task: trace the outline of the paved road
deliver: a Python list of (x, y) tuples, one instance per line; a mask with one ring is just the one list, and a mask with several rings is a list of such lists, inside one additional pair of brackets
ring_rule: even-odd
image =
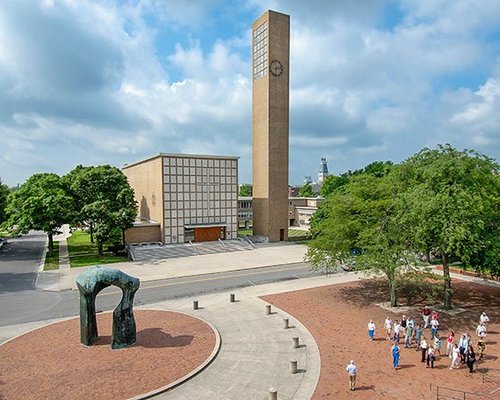
[[(290, 264), (212, 274), (200, 275), (146, 282), (142, 283), (135, 300), (135, 305), (142, 305), (185, 297), (192, 297), (244, 287), (282, 281), (299, 279), (319, 275), (310, 271), (306, 265), (302, 263)], [(75, 315), (79, 313), (78, 291), (51, 292), (31, 291), (18, 293), (14, 296), (10, 295), (0, 294), (0, 327), (14, 324)], [(121, 299), (121, 291), (113, 286), (103, 290), (96, 300), (96, 310), (105, 311), (114, 309)]]
[(10, 239), (0, 250), (0, 293), (12, 292), (16, 292), (35, 289), (35, 285), (39, 263), (45, 246), (47, 236), (42, 232), (31, 232), (30, 234), (14, 239)]

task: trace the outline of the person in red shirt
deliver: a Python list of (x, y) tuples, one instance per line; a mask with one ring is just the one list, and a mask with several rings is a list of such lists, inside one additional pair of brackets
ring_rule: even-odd
[(453, 331), (450, 331), (450, 332), (447, 338), (446, 356), (450, 356), (451, 358), (451, 354), (453, 350), (453, 346), (455, 342), (455, 336)]

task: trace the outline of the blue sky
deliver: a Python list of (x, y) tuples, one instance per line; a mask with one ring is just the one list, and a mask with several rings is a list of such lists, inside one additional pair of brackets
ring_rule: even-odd
[(434, 147), (440, 143), (477, 150), (499, 160), (500, 150), (500, 2), (496, 0), (387, 0), (343, 0), (273, 0), (269, 1), (177, 0), (93, 1), (77, 0), (5, 0), (0, 7), (0, 179), (12, 187), (37, 172), (66, 173), (77, 165), (111, 164), (119, 167), (160, 152), (236, 155), (240, 157), (240, 182), (251, 182), (251, 83), (250, 30), (252, 22), (268, 8), (291, 14), (290, 177), (290, 184), (302, 183), (305, 175), (316, 176), (322, 156), (327, 158), (330, 171), (336, 174), (362, 167), (375, 160), (402, 161), (424, 147)]

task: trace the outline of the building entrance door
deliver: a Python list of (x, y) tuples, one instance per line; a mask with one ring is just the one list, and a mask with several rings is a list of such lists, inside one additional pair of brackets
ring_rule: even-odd
[(221, 227), (201, 227), (199, 228), (195, 228), (194, 231), (194, 241), (196, 242), (211, 241), (217, 241), (221, 236)]

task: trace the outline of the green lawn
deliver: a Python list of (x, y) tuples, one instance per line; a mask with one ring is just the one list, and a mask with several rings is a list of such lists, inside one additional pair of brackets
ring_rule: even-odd
[(53, 252), (51, 257), (48, 252), (47, 252), (44, 265), (44, 271), (53, 270), (59, 269), (59, 242), (55, 241), (53, 243)]
[(293, 229), (289, 228), (288, 233), (288, 240), (294, 242), (298, 244), (302, 244), (307, 245), (310, 240), (311, 240), (311, 236), (309, 231), (306, 231), (297, 229)]
[(90, 241), (90, 236), (88, 233), (81, 231), (74, 231), (71, 237), (67, 238), (70, 263), (71, 268), (100, 264), (107, 264), (128, 261), (127, 257), (121, 256), (114, 256), (111, 252), (107, 252), (106, 248), (112, 244), (107, 242), (104, 246), (104, 253), (103, 257), (99, 257), (98, 254), (97, 243), (92, 244)]
[[(309, 231), (307, 231), (296, 229), (289, 228), (288, 233), (289, 240), (295, 241), (296, 240), (302, 240), (306, 241), (310, 239), (310, 235)], [(240, 228), (238, 231), (238, 236), (240, 237), (249, 236), (253, 234), (253, 230), (252, 229), (248, 229)]]
[(254, 230), (250, 229), (239, 228), (238, 231), (238, 236), (240, 237), (249, 236), (253, 235), (253, 231)]

